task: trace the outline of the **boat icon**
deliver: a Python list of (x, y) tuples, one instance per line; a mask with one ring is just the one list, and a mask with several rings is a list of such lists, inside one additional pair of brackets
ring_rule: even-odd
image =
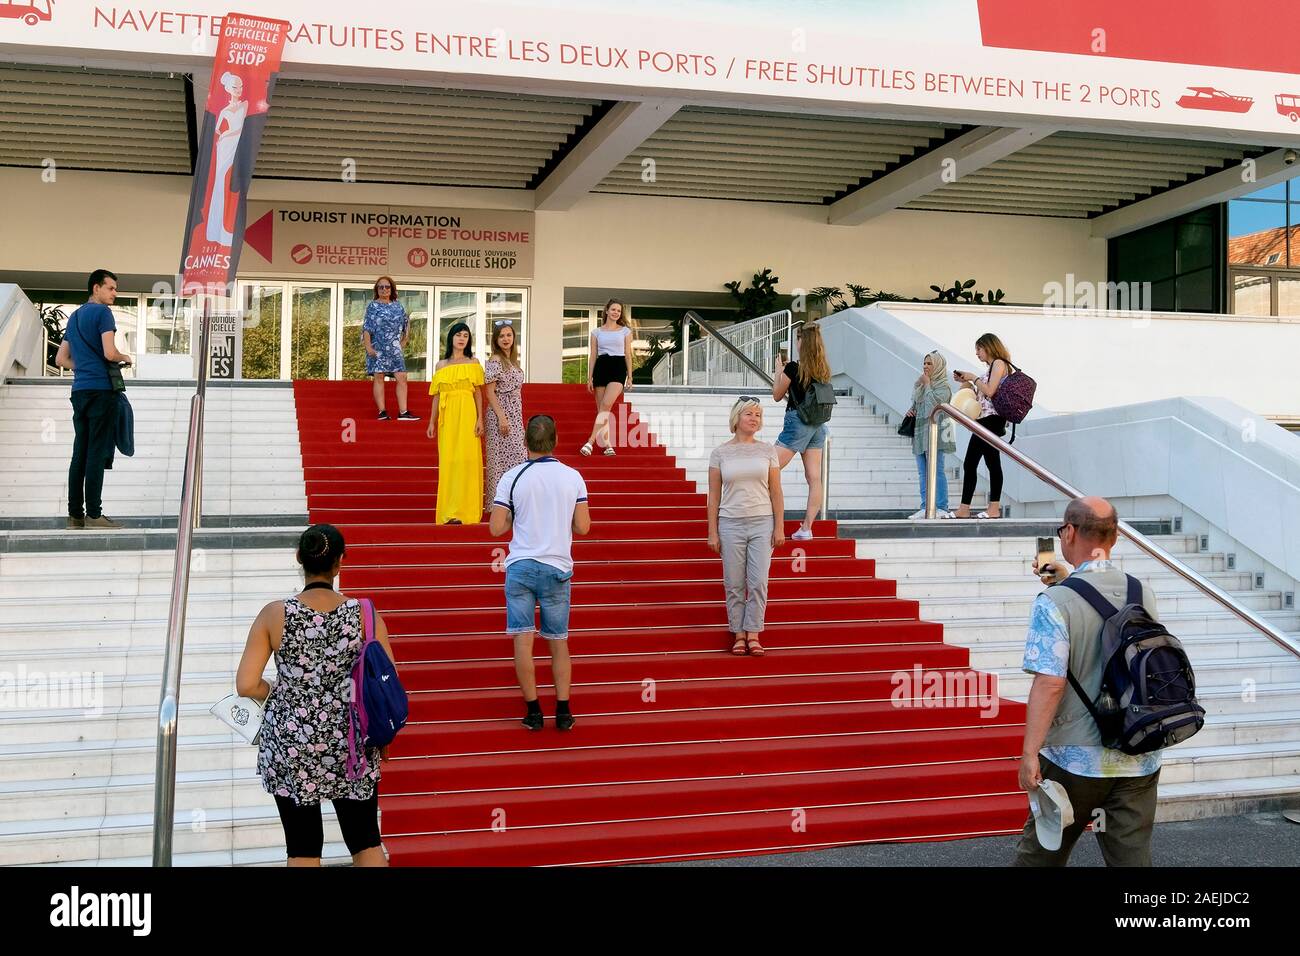
[(1213, 87), (1189, 87), (1190, 92), (1179, 98), (1176, 102), (1180, 107), (1186, 108), (1238, 113), (1244, 113), (1250, 110), (1254, 102), (1253, 97), (1233, 95)]

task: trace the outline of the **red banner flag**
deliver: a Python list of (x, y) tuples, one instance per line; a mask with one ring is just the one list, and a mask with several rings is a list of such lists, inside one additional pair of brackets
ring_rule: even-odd
[(246, 199), (289, 26), (289, 22), (230, 12), (224, 17), (206, 103), (184, 239), (181, 267), (183, 296), (219, 287), (223, 293), (235, 279), (245, 222)]

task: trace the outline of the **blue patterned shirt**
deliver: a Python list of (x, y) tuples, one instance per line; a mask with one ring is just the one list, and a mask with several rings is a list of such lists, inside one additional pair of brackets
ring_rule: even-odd
[[(1022, 668), (1025, 672), (1063, 678), (1068, 674), (1070, 639), (1066, 622), (1057, 605), (1044, 593), (1040, 593), (1033, 603)], [(1132, 756), (1104, 746), (1067, 745), (1041, 748), (1040, 755), (1069, 772), (1084, 777), (1136, 777), (1154, 773), (1161, 766), (1161, 751)], [(1084, 563), (1072, 573), (1111, 570), (1114, 566), (1110, 560), (1096, 560)], [(1066, 694), (1076, 693), (1072, 688), (1067, 687)]]

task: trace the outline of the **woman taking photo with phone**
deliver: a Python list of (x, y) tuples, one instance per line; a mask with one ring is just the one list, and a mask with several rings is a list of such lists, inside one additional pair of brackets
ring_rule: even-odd
[(610, 411), (623, 392), (631, 388), (633, 360), (633, 331), (627, 318), (624, 304), (620, 300), (610, 299), (603, 310), (603, 321), (589, 336), (589, 362), (588, 391), (595, 394), (598, 415), (589, 438), (579, 451), (585, 456), (591, 456), (595, 445), (604, 447), (603, 455), (611, 456), (615, 454), (610, 434)]
[(484, 369), (473, 357), (472, 336), (467, 324), (458, 321), (449, 329), (444, 357), (437, 364), (429, 391), (438, 398), (433, 405), (427, 435), (431, 439), (437, 438), (438, 472), (436, 524), (476, 524), (482, 520), (484, 475), (482, 454)]
[(487, 472), (485, 490), (485, 510), (491, 512), (499, 479), (510, 469), (526, 461), (521, 393), (524, 376), (520, 367), (516, 335), (510, 318), (495, 321), (492, 334), (491, 355), (485, 366), (485, 388), (488, 408), (486, 418)]
[(755, 439), (764, 419), (759, 399), (741, 395), (730, 412), (729, 425), (734, 438), (713, 450), (709, 460), (707, 510), (709, 548), (722, 558), (729, 630), (733, 639), (731, 654), (759, 656), (766, 654), (758, 636), (763, 629), (772, 551), (784, 543), (784, 506), (777, 450), (773, 445)]
[(824, 492), (821, 467), (826, 438), (826, 424), (808, 425), (799, 417), (798, 409), (813, 383), (830, 383), (831, 375), (820, 330), (815, 323), (807, 322), (798, 329), (799, 360), (789, 362), (776, 375), (771, 394), (775, 401), (787, 400), (782, 430), (776, 441), (776, 446), (780, 469), (784, 469), (796, 454), (801, 455), (808, 491), (806, 513), (799, 529), (793, 533), (792, 540), (809, 540), (813, 538), (812, 524), (822, 505)]
[[(1006, 434), (1006, 420), (995, 412), (992, 400), (1000, 385), (1012, 368), (1010, 354), (996, 334), (986, 333), (976, 340), (976, 358), (987, 365), (985, 373), (977, 377), (974, 373), (954, 370), (953, 377), (973, 388), (981, 406), (980, 417), (976, 422), (999, 437)], [(1003, 476), (1000, 453), (980, 437), (972, 433), (964, 456), (962, 497), (956, 518), (968, 518), (978, 479), (978, 465), (983, 460), (989, 472), (990, 485), (987, 509), (976, 516), (981, 519), (1000, 517), (1000, 499), (1003, 488)]]

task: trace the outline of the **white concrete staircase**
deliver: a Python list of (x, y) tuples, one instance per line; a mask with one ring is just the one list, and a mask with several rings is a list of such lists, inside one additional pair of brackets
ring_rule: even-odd
[[(293, 393), (291, 387), (247, 386), (209, 388), (205, 417), (203, 507), (204, 515), (306, 516), (306, 502)], [(67, 474), (73, 436), (69, 380), (0, 385), (0, 480), (0, 519), (57, 519), (67, 515)], [(105, 476), (103, 512), (113, 518), (156, 519), (177, 514), (184, 463), (192, 386), (129, 383), (127, 394), (134, 410), (136, 448), (134, 458), (115, 455), (114, 467)]]
[[(0, 864), (147, 865), (151, 854), (156, 726), (173, 554), (166, 550), (126, 552), (0, 554), (0, 614), (9, 625), (0, 630), (0, 671), (10, 675), (86, 674), (85, 682), (65, 681), (64, 687), (86, 690), (61, 699), (29, 698), (0, 712)], [(255, 775), (255, 749), (238, 740), (207, 712), (211, 704), (233, 690), (234, 673), (253, 617), (266, 602), (292, 594), (301, 586), (290, 550), (201, 550), (192, 578), (185, 647), (176, 798), (175, 862), (180, 866), (283, 863), (283, 834), (274, 804)], [(327, 804), (327, 860), (349, 857)]]
[[(873, 414), (858, 398), (840, 395), (831, 421), (830, 508), (834, 513), (914, 512), (920, 505), (918, 474), (909, 439), (897, 435), (897, 427), (886, 423), (884, 416)], [(707, 490), (708, 455), (714, 448), (730, 439), (729, 414), (739, 392), (711, 392), (647, 391), (635, 388), (627, 397), (629, 404), (648, 422), (651, 431), (703, 492)], [(783, 487), (787, 511), (803, 510), (807, 502), (807, 485), (799, 459), (783, 470)], [(764, 426), (758, 438), (773, 443), (780, 434), (785, 405), (771, 400), (769, 393), (750, 390), (764, 402)], [(949, 476), (950, 506), (955, 508), (960, 498), (959, 463), (952, 454), (945, 457)], [(982, 490), (977, 493), (974, 504), (982, 508), (986, 499)]]
[[(1198, 697), (1207, 711), (1207, 726), (1193, 739), (1166, 752), (1160, 785), (1160, 820), (1179, 820), (1212, 815), (1286, 796), (1300, 797), (1300, 660), (1259, 634), (1156, 561), (1122, 540), (1114, 554), (1122, 569), (1143, 579), (1157, 592), (1159, 618), (1184, 644), (1198, 676)], [(1036, 540), (1030, 537), (981, 537), (973, 538), (871, 538), (858, 541), (858, 556), (876, 558), (878, 576), (897, 579), (899, 596), (921, 601), (921, 618), (943, 623), (945, 641), (970, 648), (972, 667), (997, 673), (1002, 695), (1024, 701), (1032, 678), (1021, 670), (1029, 608), (1041, 586), (1029, 571)], [(1251, 573), (1227, 570), (1225, 554), (1197, 553), (1195, 536), (1176, 535), (1158, 537), (1156, 541), (1287, 633), (1300, 634), (1300, 612), (1282, 608), (1281, 593), (1253, 589)]]

